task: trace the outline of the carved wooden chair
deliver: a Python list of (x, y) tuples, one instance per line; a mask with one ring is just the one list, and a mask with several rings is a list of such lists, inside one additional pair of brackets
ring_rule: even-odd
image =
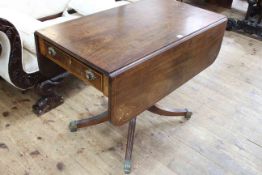
[(115, 0), (54, 0), (43, 0), (39, 1), (31, 0), (2, 0), (0, 3), (0, 77), (5, 80), (17, 89), (24, 90), (37, 87), (37, 92), (43, 97), (34, 105), (33, 109), (36, 114), (42, 114), (59, 105), (63, 102), (62, 97), (53, 93), (53, 87), (61, 82), (61, 80), (69, 73), (66, 73), (61, 69), (50, 63), (37, 60), (34, 36), (35, 31), (52, 25), (71, 20), (87, 15), (118, 6), (127, 4), (129, 2), (115, 2)]
[(244, 33), (261, 40), (262, 38), (262, 0), (247, 0), (248, 6), (246, 14), (244, 19), (239, 19), (229, 18), (227, 28), (227, 30), (231, 30), (236, 31), (242, 33)]

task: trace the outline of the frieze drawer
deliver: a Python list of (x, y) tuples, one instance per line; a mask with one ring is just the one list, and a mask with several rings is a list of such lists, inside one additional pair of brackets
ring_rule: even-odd
[(70, 72), (71, 73), (76, 76), (83, 81), (91, 83), (94, 87), (101, 91), (103, 91), (103, 75), (98, 72), (92, 68), (78, 61), (70, 55), (66, 53), (49, 43), (39, 38), (40, 54), (46, 57), (47, 57), (54, 62)]

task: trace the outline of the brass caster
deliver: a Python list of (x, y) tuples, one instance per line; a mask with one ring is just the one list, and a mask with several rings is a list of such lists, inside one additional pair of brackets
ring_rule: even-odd
[(77, 127), (77, 121), (71, 121), (69, 125), (69, 130), (72, 132), (76, 132), (78, 128)]
[(131, 172), (131, 161), (129, 160), (125, 160), (124, 165), (124, 170), (125, 174), (130, 174)]
[(192, 112), (187, 110), (187, 112), (185, 116), (185, 119), (188, 120), (191, 118), (193, 113)]

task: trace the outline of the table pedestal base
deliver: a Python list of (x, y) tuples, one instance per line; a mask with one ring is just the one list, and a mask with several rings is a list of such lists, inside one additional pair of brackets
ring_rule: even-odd
[[(124, 165), (124, 172), (128, 175), (131, 171), (131, 167), (132, 163), (131, 158), (132, 160), (132, 153), (134, 141), (135, 128), (136, 124), (136, 117), (129, 122), (129, 124), (126, 149)], [(77, 129), (94, 125), (105, 122), (105, 121), (109, 121), (108, 111), (98, 115), (90, 118), (79, 120), (74, 121), (70, 122), (69, 127), (69, 128), (71, 132), (75, 132), (78, 130)], [(154, 105), (147, 110), (151, 112), (159, 115), (172, 116), (184, 116), (187, 120), (191, 118), (192, 114), (192, 112), (191, 112), (186, 109), (169, 109), (163, 108), (157, 105)]]

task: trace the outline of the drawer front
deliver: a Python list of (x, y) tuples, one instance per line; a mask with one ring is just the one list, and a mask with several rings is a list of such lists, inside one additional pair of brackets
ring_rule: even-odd
[(92, 68), (76, 60), (77, 59), (59, 49), (56, 47), (40, 38), (39, 39), (39, 47), (41, 55), (42, 55), (53, 61), (57, 64), (64, 68), (66, 70), (85, 82), (91, 83), (94, 87), (101, 91), (103, 91), (103, 75), (98, 72)]

